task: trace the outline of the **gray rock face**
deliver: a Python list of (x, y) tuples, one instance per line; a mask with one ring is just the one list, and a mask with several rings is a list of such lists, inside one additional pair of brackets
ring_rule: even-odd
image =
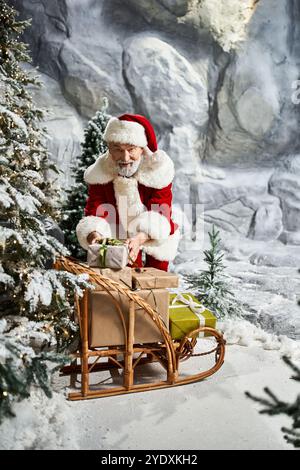
[(126, 80), (134, 100), (147, 116), (152, 116), (152, 122), (158, 129), (160, 125), (167, 129), (172, 123), (179, 127), (190, 124), (190, 127), (203, 131), (207, 123), (208, 117), (207, 80), (205, 71), (201, 74), (197, 73), (190, 63), (169, 44), (153, 36), (137, 35), (124, 43), (124, 66)]
[(64, 95), (84, 119), (91, 117), (99, 107), (104, 96), (109, 97), (111, 114), (134, 112), (147, 115), (153, 121), (161, 145), (172, 154), (178, 169), (185, 165), (186, 158), (181, 155), (187, 151), (189, 161), (196, 170), (202, 160), (226, 167), (230, 164), (246, 167), (261, 164), (272, 166), (282, 154), (299, 149), (297, 99), (297, 84), (299, 59), (297, 41), (300, 37), (300, 9), (296, 0), (273, 1), (231, 0), (229, 10), (227, 0), (153, 0), (147, 1), (121, 0), (71, 2), (64, 0), (33, 2), (29, 0), (9, 0), (25, 16), (32, 16), (32, 28), (26, 31), (25, 38), (30, 45), (35, 64), (39, 65), (41, 70), (59, 82)]
[(291, 155), (282, 161), (280, 166), (275, 170), (270, 180), (270, 192), (280, 199), (283, 212), (283, 220), (284, 228), (289, 231), (300, 231), (300, 155)]
[(264, 204), (259, 207), (255, 213), (250, 225), (248, 236), (253, 239), (262, 240), (274, 240), (278, 238), (281, 233), (283, 228), (282, 221), (282, 212), (280, 208), (278, 200), (273, 201), (269, 204)]
[[(82, 119), (75, 110), (68, 102), (64, 96), (57, 81), (44, 74), (40, 74), (40, 78), (43, 83), (43, 88), (31, 87), (34, 101), (40, 107), (48, 111), (42, 124), (47, 128), (49, 137), (47, 145), (53, 160), (61, 171), (57, 178), (59, 184), (63, 187), (70, 186), (72, 182), (71, 166), (76, 165), (76, 160), (81, 152), (80, 144), (83, 138), (83, 126)], [(25, 67), (35, 73), (37, 72), (29, 66)]]
[[(50, 149), (54, 159), (65, 172), (65, 183), (70, 184), (69, 170), (82, 135), (82, 126), (99, 108), (104, 96), (108, 97), (110, 105), (109, 111), (113, 116), (127, 111), (146, 115), (153, 122), (159, 141), (159, 146), (169, 153), (175, 162), (174, 200), (183, 204), (198, 199), (205, 204), (206, 219), (218, 221), (222, 226), (256, 240), (273, 240), (279, 238), (284, 243), (297, 243), (300, 221), (300, 193), (298, 171), (290, 168), (300, 146), (298, 134), (299, 123), (297, 79), (299, 66), (300, 8), (296, 0), (273, 1), (231, 0), (229, 9), (227, 0), (160, 0), (92, 1), (73, 2), (66, 0), (54, 1), (9, 0), (25, 18), (32, 17), (32, 28), (27, 29), (24, 38), (30, 45), (34, 63), (39, 66), (46, 84), (45, 90), (38, 95), (39, 102), (53, 108), (54, 116), (48, 123), (51, 136)], [(247, 170), (244, 176), (259, 167), (275, 169), (270, 181), (252, 180), (252, 187), (245, 183), (241, 172), (230, 187), (209, 180), (195, 188), (194, 176), (203, 173), (203, 163), (221, 167)], [(288, 162), (284, 167), (285, 155), (290, 155)]]
[[(232, 263), (244, 261), (251, 267), (289, 270), (299, 265), (300, 223), (300, 150), (299, 127), (300, 86), (298, 82), (300, 55), (300, 0), (195, 0), (77, 0), (6, 0), (20, 11), (20, 19), (32, 17), (32, 27), (27, 30), (23, 38), (30, 46), (34, 65), (38, 65), (46, 86), (43, 91), (35, 91), (38, 104), (52, 109), (53, 115), (46, 123), (51, 135), (49, 146), (53, 158), (64, 172), (61, 181), (67, 186), (71, 183), (70, 167), (78, 153), (83, 127), (99, 108), (104, 96), (109, 98), (109, 114), (134, 113), (146, 115), (154, 125), (160, 146), (174, 159), (176, 170), (173, 202), (178, 205), (178, 215), (191, 202), (199, 206), (199, 212), (186, 214), (187, 222), (202, 235), (214, 224), (221, 230), (224, 249)], [(201, 246), (196, 256), (191, 241), (181, 245), (177, 263), (187, 263), (203, 254)]]
[(209, 223), (213, 223), (227, 232), (237, 233), (251, 239), (268, 241), (275, 240), (280, 236), (283, 230), (283, 216), (280, 204), (280, 199), (268, 191), (270, 187), (269, 181), (274, 177), (272, 171), (267, 169), (264, 171), (234, 171), (232, 170), (224, 172), (223, 179), (213, 181), (210, 176), (202, 177), (200, 181), (195, 178), (191, 186), (191, 199), (197, 204), (202, 204), (204, 208), (204, 220)]
[[(298, 125), (298, 120), (293, 89), (297, 81), (299, 59), (295, 54), (294, 39), (291, 45), (291, 38), (299, 37), (299, 7), (296, 7), (296, 2), (274, 2), (268, 0), (259, 3), (248, 26), (248, 36), (242, 46), (236, 50), (235, 55), (226, 62), (223, 74), (219, 81), (215, 96), (215, 103), (210, 131), (211, 137), (206, 153), (207, 161), (216, 163), (220, 165), (237, 164), (245, 167), (259, 164), (273, 166), (283, 153), (287, 153), (294, 148), (299, 148)], [(213, 124), (218, 120), (218, 125)]]

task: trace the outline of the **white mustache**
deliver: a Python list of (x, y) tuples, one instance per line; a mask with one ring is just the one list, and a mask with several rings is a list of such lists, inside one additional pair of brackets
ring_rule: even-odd
[(115, 163), (117, 163), (118, 171), (120, 175), (125, 176), (132, 176), (133, 172), (134, 174), (138, 168), (140, 164), (140, 160), (135, 160), (127, 162), (126, 162), (119, 160)]

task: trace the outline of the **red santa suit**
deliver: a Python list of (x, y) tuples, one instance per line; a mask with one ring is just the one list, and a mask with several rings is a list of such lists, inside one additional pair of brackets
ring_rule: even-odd
[(167, 271), (169, 263), (176, 255), (180, 234), (179, 226), (172, 219), (172, 183), (174, 176), (174, 164), (170, 157), (162, 150), (157, 149), (154, 131), (150, 123), (143, 116), (126, 114), (118, 118), (112, 118), (108, 123), (104, 136), (109, 141), (139, 145), (144, 149), (138, 169), (132, 176), (128, 177), (118, 175), (117, 168), (110, 154), (109, 150), (99, 157), (94, 164), (87, 168), (84, 174), (84, 179), (88, 185), (88, 197), (85, 208), (85, 217), (77, 224), (76, 231), (79, 243), (84, 249), (88, 248), (87, 236), (93, 231), (97, 231), (104, 237), (123, 239), (134, 236), (138, 232), (146, 232), (150, 239), (144, 243), (139, 251), (136, 261), (138, 266), (142, 266), (142, 249), (146, 255), (145, 266), (150, 266)]

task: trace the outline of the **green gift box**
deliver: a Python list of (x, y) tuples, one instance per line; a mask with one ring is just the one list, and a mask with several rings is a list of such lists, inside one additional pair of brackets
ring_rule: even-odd
[[(195, 297), (194, 295), (188, 292), (189, 293), (170, 293), (169, 316), (169, 328), (172, 339), (176, 340), (180, 340), (188, 333), (202, 326), (216, 328), (216, 318), (212, 312), (201, 304)], [(199, 336), (210, 336), (210, 332), (200, 332)]]

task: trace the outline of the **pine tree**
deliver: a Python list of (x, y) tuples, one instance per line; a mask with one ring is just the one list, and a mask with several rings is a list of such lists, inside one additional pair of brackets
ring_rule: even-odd
[(210, 309), (216, 314), (217, 318), (221, 318), (227, 316), (240, 315), (242, 312), (241, 308), (229, 286), (229, 283), (224, 279), (230, 277), (224, 273), (225, 267), (222, 260), (224, 255), (220, 247), (221, 240), (219, 236), (219, 231), (216, 231), (215, 227), (213, 224), (212, 231), (208, 233), (210, 241), (210, 250), (204, 250), (204, 260), (208, 266), (208, 269), (197, 273), (184, 275), (184, 277), (190, 287), (195, 289), (195, 296), (205, 306)]
[[(245, 392), (246, 396), (263, 405), (264, 409), (259, 412), (263, 414), (273, 415), (284, 414), (288, 416), (292, 419), (292, 428), (287, 428), (283, 427), (282, 430), (285, 434), (284, 437), (288, 443), (293, 444), (295, 448), (300, 448), (300, 393), (292, 404), (279, 400), (273, 392), (266, 386), (264, 390), (269, 399), (261, 398), (254, 396), (248, 392)], [(284, 362), (296, 373), (292, 378), (293, 380), (300, 381), (300, 369), (293, 364), (287, 356), (283, 356)]]
[(88, 166), (92, 165), (100, 154), (106, 153), (107, 147), (106, 143), (103, 139), (103, 134), (107, 123), (110, 117), (107, 113), (108, 105), (108, 100), (104, 97), (102, 107), (89, 122), (84, 132), (84, 141), (82, 144), (82, 154), (78, 160), (78, 165), (72, 168), (73, 175), (76, 183), (67, 191), (67, 198), (63, 206), (63, 219), (60, 225), (65, 235), (65, 243), (72, 255), (78, 259), (84, 260), (86, 257), (86, 252), (79, 246), (75, 230), (79, 220), (83, 217), (87, 196), (87, 186), (83, 178), (84, 172)]
[(55, 167), (49, 163), (48, 154), (45, 143), (46, 129), (41, 127), (40, 122), (44, 116), (44, 112), (35, 106), (27, 89), (28, 85), (42, 86), (38, 79), (21, 67), (21, 63), (31, 62), (26, 45), (18, 40), (24, 29), (30, 25), (31, 21), (16, 21), (17, 11), (0, 0), (0, 189), (0, 250), (1, 254), (0, 275), (1, 296), (0, 305), (0, 419), (12, 413), (12, 404), (14, 400), (22, 399), (30, 393), (30, 386), (35, 384), (51, 395), (49, 362), (64, 362), (64, 356), (60, 351), (73, 340), (77, 327), (74, 321), (74, 293), (82, 294), (82, 287), (89, 286), (84, 276), (79, 277), (67, 272), (46, 268), (46, 264), (51, 260), (51, 266), (57, 256), (68, 254), (67, 250), (54, 238), (46, 233), (45, 223), (47, 219), (59, 220), (59, 212), (58, 190), (52, 183)]

